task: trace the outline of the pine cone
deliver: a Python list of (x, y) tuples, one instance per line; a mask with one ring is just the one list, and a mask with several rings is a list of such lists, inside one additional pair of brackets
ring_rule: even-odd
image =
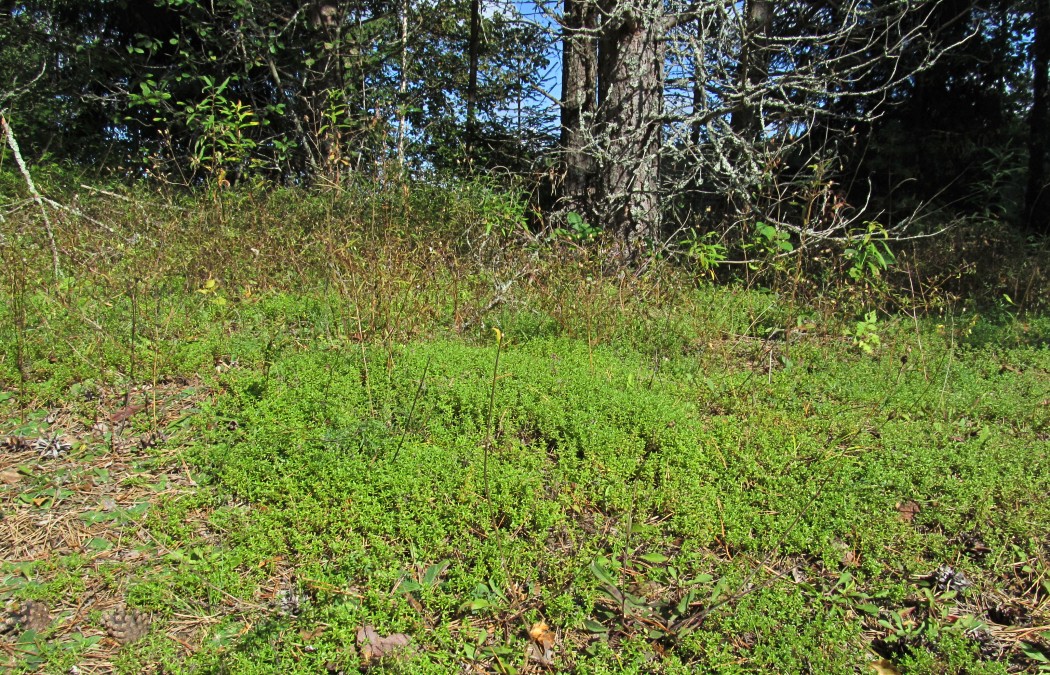
[(72, 448), (72, 444), (56, 434), (51, 436), (40, 437), (33, 442), (33, 449), (39, 453), (41, 459), (57, 459), (63, 454), (67, 453)]
[(306, 595), (293, 587), (293, 588), (280, 591), (277, 596), (277, 601), (282, 613), (293, 618), (297, 618), (302, 612), (303, 608), (307, 601)]
[(141, 450), (145, 450), (150, 449), (166, 441), (168, 436), (162, 431), (155, 431), (142, 435), (138, 440), (138, 445)]
[(8, 603), (3, 614), (0, 618), (0, 635), (5, 635), (13, 633), (19, 628), (20, 624), (17, 612), (19, 608), (18, 603), (13, 601)]
[(0, 621), (0, 634), (14, 633), (23, 630), (41, 631), (47, 628), (51, 622), (50, 614), (46, 604), (36, 601), (30, 601), (24, 602), (12, 601), (6, 606), (4, 615)]
[(933, 582), (936, 590), (941, 592), (945, 591), (954, 590), (962, 591), (972, 586), (972, 584), (962, 572), (958, 571), (947, 565), (941, 565), (930, 575), (929, 580)]
[(32, 441), (20, 436), (12, 435), (4, 438), (1, 445), (5, 448), (13, 452), (28, 450), (32, 448)]
[(149, 630), (151, 620), (149, 615), (138, 610), (120, 607), (102, 616), (102, 622), (110, 636), (122, 645), (126, 645), (141, 639), (146, 636)]

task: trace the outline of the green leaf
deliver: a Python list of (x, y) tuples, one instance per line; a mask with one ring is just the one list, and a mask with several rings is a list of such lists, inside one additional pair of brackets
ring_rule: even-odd
[(446, 560), (429, 567), (424, 574), (422, 584), (427, 587), (434, 587), (438, 584), (440, 577), (449, 566), (450, 562)]
[(1021, 646), (1022, 652), (1030, 659), (1042, 663), (1050, 663), (1050, 659), (1035, 645), (1031, 643), (1022, 641)]
[(425, 586), (411, 579), (406, 579), (398, 586), (398, 590), (404, 593), (412, 593), (421, 590)]
[(102, 640), (102, 636), (86, 636), (81, 633), (73, 633), (69, 635), (70, 641), (80, 648), (88, 648), (98, 643)]
[(86, 542), (85, 546), (91, 550), (102, 551), (112, 548), (113, 544), (105, 538), (99, 537), (94, 537)]
[(590, 570), (599, 581), (609, 586), (616, 587), (617, 583), (615, 579), (611, 575), (597, 559), (590, 564)]
[(775, 228), (763, 222), (755, 222), (755, 228), (758, 233), (768, 241), (772, 241), (777, 233)]
[(600, 623), (591, 619), (585, 619), (583, 623), (586, 630), (592, 633), (607, 633), (609, 629)]
[(875, 616), (878, 615), (880, 610), (878, 606), (868, 603), (856, 605), (856, 609), (867, 614)]
[(235, 622), (229, 624), (220, 628), (210, 637), (208, 641), (211, 645), (220, 647), (228, 644), (240, 634), (242, 629), (242, 624)]
[(668, 561), (670, 557), (655, 552), (642, 555), (640, 557), (643, 561), (655, 564), (663, 563)]
[(111, 513), (103, 511), (96, 511), (88, 511), (80, 513), (80, 517), (86, 524), (94, 524), (114, 519), (114, 517)]
[(482, 598), (477, 598), (462, 604), (460, 608), (463, 611), (469, 611), (473, 612), (491, 607), (494, 605), (489, 600)]

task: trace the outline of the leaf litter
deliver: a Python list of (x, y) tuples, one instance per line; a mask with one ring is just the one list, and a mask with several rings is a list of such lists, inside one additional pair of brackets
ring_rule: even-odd
[(374, 662), (406, 655), (410, 647), (411, 639), (408, 635), (401, 633), (396, 633), (381, 637), (372, 625), (364, 625), (358, 628), (356, 635), (358, 649), (363, 661), (366, 665)]
[[(106, 412), (107, 402), (123, 401), (126, 392), (102, 392), (90, 401), (98, 409), (85, 415), (83, 401), (49, 412), (37, 433), (4, 433), (0, 428), (0, 506), (4, 531), (0, 541), (0, 607), (0, 670), (15, 666), (2, 651), (17, 659), (17, 653), (4, 649), (5, 642), (26, 631), (60, 644), (91, 646), (78, 657), (79, 672), (109, 671), (120, 648), (142, 639), (150, 632), (151, 614), (125, 604), (128, 580), (148, 575), (165, 551), (140, 524), (152, 503), (170, 494), (190, 492), (195, 485), (175, 449), (160, 446), (168, 437), (164, 429), (196, 406), (207, 394), (195, 389), (196, 383), (177, 380), (130, 392), (144, 402), (121, 408), (112, 416)], [(46, 585), (61, 573), (60, 559), (77, 555), (85, 560), (80, 588), (55, 602), (18, 599), (19, 588)], [(150, 408), (157, 411), (148, 424), (155, 428), (148, 444), (97, 423), (98, 419), (127, 422), (134, 413)], [(124, 581), (113, 585), (98, 571), (119, 563)], [(92, 610), (103, 612), (97, 624), (88, 619)], [(52, 624), (62, 626), (52, 637), (44, 637)], [(98, 641), (105, 635), (114, 639)]]

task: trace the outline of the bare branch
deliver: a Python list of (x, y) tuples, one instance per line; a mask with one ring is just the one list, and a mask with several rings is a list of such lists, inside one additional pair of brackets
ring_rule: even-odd
[(17, 164), (26, 182), (31, 195), (39, 206), (44, 222), (50, 245), (53, 261), (53, 270), (56, 278), (61, 278), (58, 250), (52, 226), (45, 205), (45, 200), (36, 188), (31, 175), (21, 155), (17, 141), (6, 117), (6, 111), (0, 110), (0, 123), (6, 138), (8, 145), (11, 149)]

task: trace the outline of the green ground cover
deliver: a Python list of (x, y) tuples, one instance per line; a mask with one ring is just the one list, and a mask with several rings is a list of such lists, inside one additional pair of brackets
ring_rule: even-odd
[[(640, 278), (611, 273), (576, 247), (511, 252), (482, 238), (468, 247), (376, 232), (231, 224), (220, 220), (176, 231), (163, 224), (120, 246), (85, 240), (84, 228), (60, 234), (77, 270), (59, 281), (41, 281), (29, 265), (9, 256), (0, 312), (0, 417), (6, 437), (0, 494), (5, 535), (0, 591), (10, 613), (0, 658), (15, 671), (115, 668), (119, 672), (494, 672), (804, 672), (1001, 673), (1044, 668), (1050, 661), (1050, 318), (954, 306), (926, 315), (871, 313), (859, 292), (851, 309), (793, 299), (780, 290), (708, 285), (661, 267)], [(33, 607), (48, 614), (32, 626), (27, 613)]]

